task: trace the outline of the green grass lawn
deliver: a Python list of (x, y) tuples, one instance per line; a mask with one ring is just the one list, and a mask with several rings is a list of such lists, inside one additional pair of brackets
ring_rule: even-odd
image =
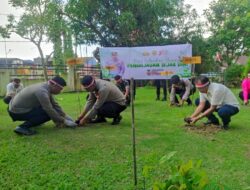
[[(30, 137), (19, 137), (12, 131), (20, 122), (13, 123), (6, 112), (6, 106), (1, 99), (0, 104), (0, 189), (59, 189), (120, 190), (133, 189), (133, 170), (131, 138), (131, 108), (127, 108), (122, 114), (123, 120), (119, 126), (110, 126), (111, 120), (107, 123), (92, 125), (88, 127), (73, 129), (56, 129), (51, 121), (37, 128), (38, 134)], [(173, 151), (178, 151), (174, 158), (184, 161), (192, 160), (196, 161), (202, 159), (204, 167), (210, 179), (217, 181), (228, 186), (233, 190), (241, 190), (250, 186), (250, 107), (242, 107), (240, 113), (233, 117), (230, 130), (206, 135), (188, 131), (183, 126), (183, 118), (189, 115), (196, 108), (192, 107), (175, 108), (169, 107), (168, 102), (155, 101), (155, 88), (138, 88), (135, 103), (135, 117), (137, 152), (138, 176), (139, 187), (142, 187), (143, 180), (142, 173), (143, 166), (147, 165), (156, 166), (161, 157)], [(78, 93), (68, 93), (57, 96), (57, 100), (67, 113), (75, 118), (79, 113)], [(152, 182), (158, 179), (163, 179), (167, 175), (165, 167), (160, 167), (146, 183), (147, 189), (151, 189)], [(80, 93), (81, 104), (85, 102), (86, 93)]]

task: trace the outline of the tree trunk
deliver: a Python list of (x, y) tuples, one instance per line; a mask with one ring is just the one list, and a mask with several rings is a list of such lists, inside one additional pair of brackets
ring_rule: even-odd
[(43, 68), (44, 76), (45, 81), (48, 81), (47, 69), (46, 64), (44, 57), (43, 52), (40, 45), (38, 44), (36, 44), (40, 54), (42, 64)]

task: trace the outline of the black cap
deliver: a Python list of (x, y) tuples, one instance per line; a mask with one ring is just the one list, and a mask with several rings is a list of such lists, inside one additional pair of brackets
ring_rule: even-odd
[(94, 78), (92, 76), (88, 75), (84, 76), (81, 80), (81, 84), (84, 86), (86, 86), (90, 85)]
[(119, 75), (117, 75), (113, 78), (116, 80), (120, 80), (121, 78), (121, 76)]
[(171, 83), (174, 84), (178, 84), (180, 81), (180, 79), (178, 75), (173, 75), (171, 78)]
[(66, 87), (66, 82), (63, 78), (59, 76), (56, 76), (51, 79), (51, 80), (64, 87), (65, 85)]

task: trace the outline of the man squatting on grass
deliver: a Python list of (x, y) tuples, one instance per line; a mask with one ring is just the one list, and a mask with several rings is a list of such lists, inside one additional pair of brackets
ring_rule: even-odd
[(222, 119), (223, 124), (222, 128), (227, 130), (229, 126), (229, 124), (231, 120), (231, 116), (237, 114), (239, 111), (239, 103), (234, 95), (230, 89), (229, 89), (225, 86), (221, 84), (215, 83), (210, 83), (209, 79), (204, 76), (200, 76), (196, 78), (195, 83), (196, 88), (199, 90), (200, 98), (196, 99), (196, 105), (198, 106), (194, 112), (188, 120), (188, 122), (193, 123), (194, 123), (204, 117), (208, 117), (208, 122), (204, 123), (207, 124), (212, 124), (219, 125), (219, 121), (215, 115), (213, 113), (214, 111), (218, 112), (219, 117)]
[(29, 128), (40, 125), (52, 119), (54, 123), (55, 123), (57, 127), (64, 127), (62, 126), (71, 127), (77, 127), (76, 123), (73, 122), (71, 118), (64, 113), (62, 109), (54, 99), (52, 95), (56, 95), (60, 93), (66, 84), (65, 80), (58, 75), (47, 82), (31, 85), (25, 88), (16, 95), (10, 102), (8, 112), (13, 121), (25, 121), (15, 129), (14, 132), (24, 135), (32, 135), (36, 132)]
[[(191, 81), (187, 79), (188, 80), (180, 79), (181, 78), (177, 75), (173, 75), (171, 78), (171, 82), (172, 86), (171, 85), (170, 100), (170, 105), (173, 106), (183, 106), (183, 105), (185, 101), (189, 104), (187, 105), (192, 105), (192, 100), (191, 102), (190, 96), (195, 93), (195, 88), (191, 82)], [(180, 97), (180, 102), (178, 99), (176, 95), (178, 94)]]
[(109, 118), (113, 118), (112, 126), (113, 125), (119, 124), (121, 119), (120, 113), (126, 109), (125, 98), (125, 97), (119, 89), (118, 87), (117, 87), (112, 83), (111, 82), (99, 79), (95, 79), (91, 76), (87, 75), (81, 80), (81, 84), (89, 93), (89, 94), (84, 110), (80, 115), (76, 121), (79, 125), (83, 125), (87, 123), (97, 123), (106, 122), (106, 121), (105, 117)]
[(14, 78), (6, 87), (6, 95), (3, 100), (6, 104), (10, 104), (9, 103), (13, 97), (23, 89), (23, 84), (22, 84), (20, 79), (18, 78)]

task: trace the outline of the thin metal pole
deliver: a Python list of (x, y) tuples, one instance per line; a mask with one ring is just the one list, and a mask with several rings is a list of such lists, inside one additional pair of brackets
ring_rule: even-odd
[(131, 100), (132, 118), (132, 137), (133, 153), (133, 164), (134, 180), (134, 186), (136, 190), (137, 184), (137, 172), (136, 155), (136, 146), (135, 133), (134, 114), (134, 79), (132, 78), (129, 80), (131, 81), (130, 84)]
[[(192, 69), (191, 77), (191, 81), (192, 85), (194, 85), (193, 82), (195, 75), (195, 64), (190, 65), (192, 66), (192, 67), (191, 71)], [(195, 111), (196, 104), (195, 106), (194, 97), (195, 92), (193, 92), (192, 95), (191, 102), (192, 100), (192, 105), (194, 108)], [(195, 89), (195, 85), (193, 88)]]
[(168, 102), (167, 99), (168, 95), (170, 100), (170, 97), (169, 88), (168, 79), (165, 79), (166, 83), (166, 102)]
[(5, 58), (6, 66), (8, 66), (7, 55), (7, 50), (6, 43), (6, 39), (4, 37), (4, 43), (5, 41), (4, 45), (5, 43), (4, 47), (5, 45)]

